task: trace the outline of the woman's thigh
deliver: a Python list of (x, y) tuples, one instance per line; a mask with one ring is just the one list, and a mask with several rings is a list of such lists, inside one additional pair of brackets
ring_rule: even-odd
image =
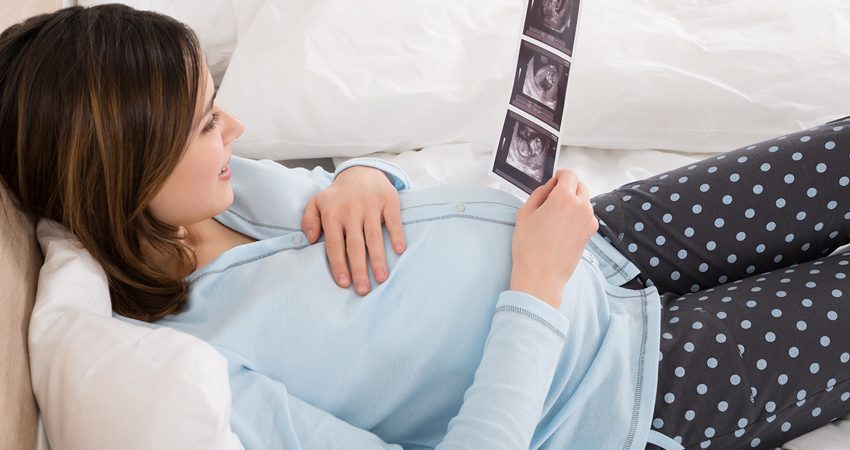
[(838, 120), (810, 130), (780, 137), (733, 151), (641, 181), (628, 184), (593, 199), (595, 211), (601, 222), (600, 232), (641, 269), (642, 275), (662, 293), (669, 292), (677, 295), (696, 291), (826, 255), (847, 242), (850, 234), (850, 120)]
[(850, 412), (850, 283), (850, 253), (844, 253), (750, 277), (700, 292), (686, 294), (666, 303), (662, 313), (658, 390), (652, 428), (683, 442), (686, 448), (773, 448)]

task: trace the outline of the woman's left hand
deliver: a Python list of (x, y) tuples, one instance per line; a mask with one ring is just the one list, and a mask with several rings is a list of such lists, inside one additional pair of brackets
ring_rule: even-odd
[[(386, 223), (394, 249), (398, 255), (403, 251), (405, 246), (398, 193), (385, 174), (378, 169), (364, 166), (353, 166), (339, 173), (331, 185), (311, 198), (306, 206), (301, 226), (311, 244), (317, 241), (324, 230), (326, 249), (333, 276), (339, 286), (347, 288), (353, 278), (356, 293), (366, 295), (371, 289), (366, 263), (366, 249), (370, 255), (372, 272), (376, 281), (381, 283), (387, 279), (388, 275), (383, 236), (382, 223)], [(346, 262), (346, 251), (351, 268), (350, 275)]]

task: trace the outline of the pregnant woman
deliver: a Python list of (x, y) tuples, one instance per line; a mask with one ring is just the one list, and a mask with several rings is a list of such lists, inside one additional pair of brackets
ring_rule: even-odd
[(230, 145), (242, 132), (242, 124), (215, 104), (212, 82), (193, 32), (168, 17), (115, 5), (70, 8), (11, 27), (0, 36), (0, 177), (26, 211), (59, 222), (75, 234), (107, 273), (115, 317), (144, 327), (171, 327), (204, 339), (227, 358), (232, 396), (231, 426), (247, 449), (299, 448), (434, 448), (509, 449), (770, 448), (850, 412), (845, 377), (848, 359), (846, 255), (827, 256), (850, 235), (850, 202), (847, 193), (850, 144), (842, 121), (748, 147), (624, 187), (591, 200), (576, 174), (562, 169), (524, 203), (496, 189), (453, 184), (420, 189), (393, 163), (371, 158), (350, 159), (331, 174), (231, 156)]

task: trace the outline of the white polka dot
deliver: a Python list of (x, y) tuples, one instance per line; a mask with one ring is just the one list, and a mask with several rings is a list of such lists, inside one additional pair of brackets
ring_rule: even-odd
[(780, 427), (783, 432), (787, 432), (790, 429), (791, 425), (789, 422), (784, 422)]
[(756, 363), (756, 365), (757, 369), (761, 370), (765, 370), (767, 366), (767, 361), (764, 359), (759, 359)]
[(722, 202), (726, 205), (728, 205), (732, 203), (733, 201), (733, 197), (729, 195), (724, 195), (722, 199)]
[(692, 326), (693, 329), (702, 329), (703, 327), (703, 326), (702, 322), (697, 321), (693, 323)]
[(802, 142), (808, 142), (812, 139), (811, 138), (810, 136), (804, 136), (800, 138), (801, 143)]
[(768, 150), (769, 152), (774, 153), (779, 150), (779, 147), (777, 146), (771, 146)]
[(820, 407), (816, 407), (812, 410), (811, 415), (814, 417), (816, 417), (820, 415), (822, 411)]
[(674, 202), (678, 201), (680, 199), (680, 195), (678, 193), (674, 193), (670, 195), (670, 200)]
[(706, 365), (710, 368), (716, 368), (718, 364), (718, 362), (716, 358), (711, 357), (706, 361)]
[(775, 222), (771, 221), (767, 223), (765, 228), (769, 231), (773, 231), (776, 227), (776, 226)]
[(733, 385), (739, 385), (741, 381), (741, 377), (739, 375), (735, 374), (733, 374), (730, 378), (730, 383)]
[(723, 218), (717, 218), (714, 222), (715, 227), (718, 228), (722, 228), (725, 224), (725, 222)]
[(702, 395), (706, 394), (708, 389), (707, 385), (701, 383), (701, 384), (698, 385), (696, 389), (698, 394)]
[(802, 159), (803, 155), (799, 152), (796, 152), (792, 154), (792, 158), (794, 161), (798, 161)]
[(684, 344), (684, 350), (688, 352), (693, 352), (695, 347), (693, 343), (689, 342), (688, 342)]
[(723, 343), (726, 341), (726, 337), (725, 334), (721, 333), (718, 333), (716, 336), (716, 341), (719, 343)]
[(695, 412), (692, 410), (687, 410), (685, 414), (685, 419), (689, 421), (692, 421), (695, 417)]
[(720, 401), (717, 406), (718, 411), (723, 412), (727, 411), (729, 404), (728, 406), (728, 402), (724, 401)]
[(734, 254), (730, 254), (727, 258), (727, 260), (730, 264), (735, 262), (737, 260), (737, 256)]
[(765, 340), (768, 342), (773, 342), (776, 340), (776, 336), (775, 333), (771, 332), (767, 332), (765, 335)]
[(661, 245), (662, 245), (666, 242), (666, 238), (663, 237), (665, 236), (658, 236), (656, 239), (656, 244), (660, 246)]
[(796, 347), (793, 346), (789, 348), (788, 353), (791, 358), (795, 358), (799, 356), (799, 349)]
[(761, 441), (760, 440), (759, 438), (755, 438), (751, 441), (750, 445), (754, 448), (759, 446)]
[(736, 173), (734, 173), (730, 175), (729, 179), (731, 182), (735, 182), (739, 181), (740, 177), (740, 175)]
[(672, 393), (667, 393), (666, 395), (665, 393), (664, 399), (666, 403), (671, 404), (675, 401), (675, 395)]
[(745, 212), (745, 217), (749, 218), (753, 218), (755, 215), (755, 210), (751, 208), (748, 208)]
[(705, 429), (704, 434), (706, 437), (710, 438), (714, 436), (715, 434), (715, 430), (713, 427), (709, 427)]
[(785, 374), (780, 374), (777, 380), (780, 385), (785, 385), (788, 381), (788, 376)]
[(819, 163), (816, 167), (817, 172), (822, 173), (824, 173), (827, 169), (827, 165), (823, 163)]
[(677, 271), (673, 271), (670, 276), (673, 281), (678, 280), (680, 277), (680, 273)]
[(678, 179), (679, 184), (680, 183), (684, 183), (688, 181), (688, 177), (687, 176), (683, 176)]
[(643, 209), (641, 210), (647, 211), (647, 210), (651, 209), (651, 203), (647, 202), (644, 202), (641, 207)]
[(764, 172), (766, 172), (770, 170), (771, 166), (769, 163), (763, 163), (762, 165), (761, 163), (760, 169)]
[(712, 251), (716, 249), (716, 243), (713, 241), (708, 241), (706, 245), (706, 248), (710, 251)]
[(695, 214), (697, 214), (701, 213), (702, 209), (702, 206), (699, 204), (695, 204), (692, 208), (692, 212)]
[(741, 328), (745, 329), (749, 329), (751, 326), (751, 322), (748, 320), (742, 320), (740, 324)]
[(654, 428), (659, 429), (663, 427), (664, 423), (664, 421), (660, 418), (655, 418), (652, 423), (652, 424)]
[(746, 238), (746, 233), (744, 232), (738, 232), (736, 236), (736, 239), (739, 241), (744, 241)]
[(639, 232), (643, 230), (644, 228), (644, 224), (641, 222), (636, 222), (634, 225), (634, 229)]
[(771, 312), (772, 316), (778, 318), (782, 316), (782, 312), (781, 309), (777, 308), (774, 308)]
[(676, 376), (680, 378), (684, 377), (685, 373), (685, 369), (682, 367), (677, 367), (674, 372)]
[(708, 264), (706, 263), (701, 263), (699, 266), (699, 271), (703, 273), (707, 272), (709, 268)]
[(768, 401), (765, 405), (764, 407), (767, 412), (771, 413), (775, 410), (776, 406), (775, 402), (771, 401)]
[(652, 267), (654, 267), (658, 266), (660, 262), (658, 258), (654, 256), (650, 258), (649, 262)]
[(850, 184), (850, 178), (849, 178), (845, 176), (839, 179), (839, 184), (843, 187), (849, 186), (847, 185)]
[(710, 190), (710, 186), (706, 183), (702, 183), (700, 187), (700, 191), (704, 193), (709, 191)]
[(836, 146), (835, 142), (831, 141), (829, 141), (825, 143), (825, 148), (828, 150), (833, 150)]
[(805, 321), (801, 320), (799, 321), (798, 321), (796, 325), (798, 330), (803, 331), (805, 331), (807, 327), (807, 323)]
[(672, 215), (668, 213), (666, 213), (662, 218), (662, 220), (666, 223), (670, 223), (672, 220)]
[(627, 248), (628, 248), (628, 251), (633, 253), (637, 251), (638, 247), (636, 244), (632, 243), (630, 243)]
[(791, 184), (794, 182), (795, 178), (793, 175), (794, 174), (786, 174), (784, 178), (785, 183), (787, 184)]
[(819, 364), (815, 362), (811, 364), (809, 369), (810, 373), (815, 374), (819, 372), (820, 368)]
[(785, 199), (781, 198), (778, 198), (775, 202), (776, 207), (781, 208), (783, 208), (786, 204), (786, 203)]

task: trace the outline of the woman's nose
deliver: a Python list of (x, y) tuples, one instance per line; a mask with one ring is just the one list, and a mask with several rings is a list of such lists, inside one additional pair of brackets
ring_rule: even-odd
[(234, 140), (241, 136), (245, 130), (244, 124), (239, 119), (222, 109), (219, 113), (223, 116), (222, 118), (225, 123), (225, 129), (223, 134), (223, 138), (226, 144), (230, 144)]

